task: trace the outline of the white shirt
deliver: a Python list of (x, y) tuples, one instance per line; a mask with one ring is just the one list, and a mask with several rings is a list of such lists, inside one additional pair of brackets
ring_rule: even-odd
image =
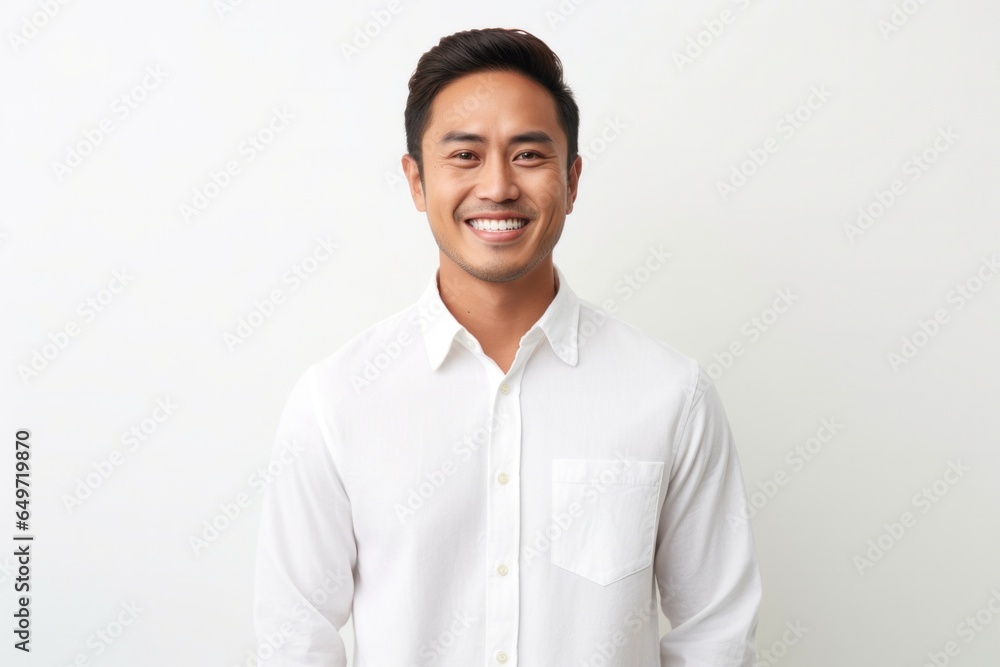
[[(745, 519), (745, 490), (731, 432), (717, 390), (698, 363), (575, 295), (557, 266), (557, 296), (525, 336), (506, 375), (444, 306), (437, 287), (437, 268), (418, 302), (362, 332), (306, 372), (292, 392), (280, 422), (274, 452), (282, 470), (268, 486), (263, 504), (256, 565), (255, 622), (262, 664), (271, 667), (347, 667), (345, 648), (338, 632), (354, 611), (355, 667), (588, 667), (600, 665), (631, 667), (753, 667), (761, 585), (751, 528)], [(657, 587), (672, 631), (658, 636)]]

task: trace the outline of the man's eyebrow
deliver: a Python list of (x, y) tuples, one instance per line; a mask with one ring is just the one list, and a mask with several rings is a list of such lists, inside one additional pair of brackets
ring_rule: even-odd
[[(553, 145), (556, 143), (546, 132), (538, 130), (525, 132), (511, 137), (509, 144), (534, 143), (545, 143)], [(486, 139), (481, 135), (473, 133), (457, 131), (450, 131), (444, 135), (439, 142), (441, 144), (458, 142), (465, 143), (486, 143)]]
[(511, 144), (528, 143), (547, 143), (554, 146), (555, 142), (545, 131), (529, 131), (512, 137), (510, 142)]
[(485, 143), (485, 138), (480, 135), (472, 133), (456, 131), (450, 131), (444, 135), (439, 142), (441, 144), (457, 142), (468, 143)]

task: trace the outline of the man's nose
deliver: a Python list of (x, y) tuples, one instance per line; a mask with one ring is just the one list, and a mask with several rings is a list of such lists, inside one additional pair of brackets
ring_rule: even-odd
[(475, 193), (477, 197), (498, 202), (517, 199), (519, 195), (513, 166), (502, 158), (490, 157), (481, 168)]

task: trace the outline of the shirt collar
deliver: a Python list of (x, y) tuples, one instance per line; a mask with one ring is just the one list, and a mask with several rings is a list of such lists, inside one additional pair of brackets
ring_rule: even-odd
[[(557, 278), (557, 291), (554, 298), (537, 322), (522, 336), (522, 341), (531, 340), (542, 332), (558, 357), (569, 366), (576, 366), (578, 358), (577, 336), (580, 306), (579, 298), (572, 290), (560, 269), (554, 265)], [(435, 268), (429, 281), (417, 304), (418, 315), (425, 323), (423, 337), (431, 369), (436, 371), (444, 361), (458, 335), (472, 336), (454, 317), (442, 301), (437, 283), (439, 268)]]

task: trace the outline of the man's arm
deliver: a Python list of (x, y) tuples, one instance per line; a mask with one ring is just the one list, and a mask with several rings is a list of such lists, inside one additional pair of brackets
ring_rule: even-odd
[[(352, 613), (356, 551), (350, 502), (328, 446), (326, 428), (317, 409), (313, 366), (292, 390), (281, 418), (271, 461), (280, 463), (280, 470), (267, 486), (263, 503), (256, 556), (254, 619), (262, 667), (347, 667), (345, 646), (338, 633)], [(270, 474), (279, 470), (279, 463), (274, 463)]]
[(745, 518), (745, 492), (739, 461), (730, 429), (718, 392), (704, 370), (700, 367), (687, 414), (677, 436), (669, 482), (659, 526), (655, 568), (662, 608), (673, 629), (660, 639), (661, 667), (755, 667), (757, 660), (756, 631), (761, 594), (760, 576), (749, 520)]

